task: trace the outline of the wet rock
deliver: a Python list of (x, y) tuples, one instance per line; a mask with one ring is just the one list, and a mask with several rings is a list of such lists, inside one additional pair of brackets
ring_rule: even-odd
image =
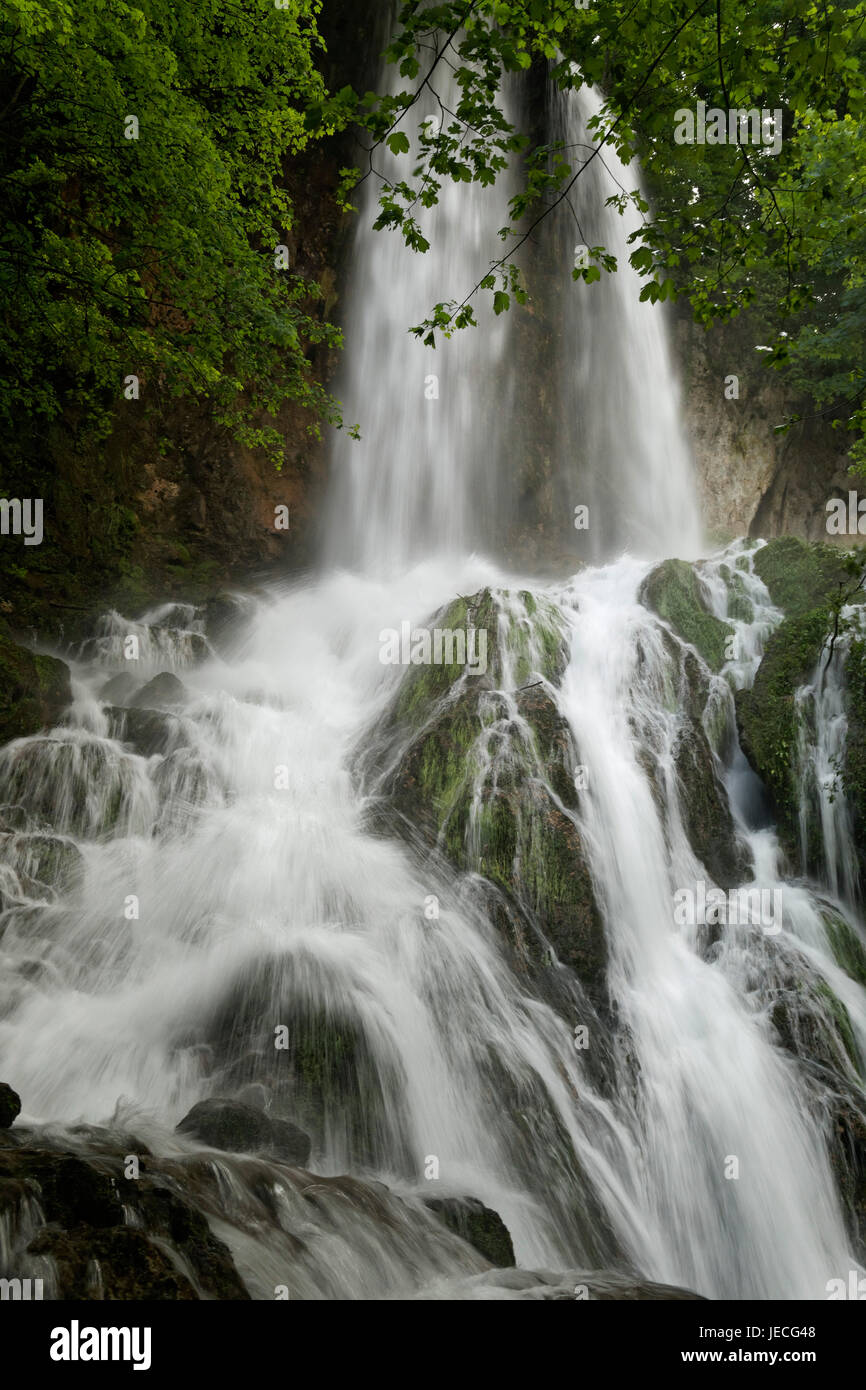
[(73, 841), (56, 835), (38, 832), (13, 833), (6, 837), (0, 835), (0, 858), (12, 865), (22, 882), (26, 879), (38, 886), (43, 885), (57, 892), (64, 892), (74, 887), (80, 880), (83, 870), (83, 859), (80, 851)]
[(667, 560), (655, 568), (644, 582), (640, 596), (642, 602), (664, 619), (683, 640), (695, 647), (712, 670), (719, 671), (725, 662), (725, 644), (733, 629), (710, 611), (698, 578), (692, 566), (682, 560)]
[(21, 1110), (21, 1103), (20, 1098), (14, 1090), (6, 1083), (0, 1083), (0, 1129), (10, 1129)]
[(382, 783), (382, 794), (396, 815), (392, 828), (411, 827), (431, 849), (436, 848), (461, 870), (478, 872), (506, 894), (520, 921), (529, 924), (529, 934), (511, 942), (523, 969), (546, 969), (552, 950), (590, 992), (602, 993), (608, 950), (587, 861), (573, 813), (578, 803), (574, 772), (577, 762), (569, 728), (548, 691), (542, 685), (517, 694), (517, 707), (525, 725), (511, 719), (503, 696), (467, 686), (430, 717)]
[(695, 719), (688, 719), (673, 748), (683, 822), (694, 853), (704, 865), (716, 884), (726, 890), (742, 883), (748, 868), (748, 854), (738, 841), (726, 793), (717, 774), (711, 750), (702, 726)]
[(205, 629), (208, 640), (216, 651), (225, 652), (231, 650), (232, 638), (252, 606), (251, 600), (243, 595), (218, 594), (205, 603)]
[(846, 743), (842, 768), (842, 785), (851, 810), (854, 840), (858, 858), (861, 885), (866, 884), (866, 641), (859, 639), (851, 642), (845, 668), (846, 680), (846, 708), (848, 719)]
[(199, 1297), (190, 1279), (180, 1272), (171, 1256), (152, 1242), (145, 1233), (136, 1229), (116, 1226), (106, 1230), (77, 1229), (72, 1231), (45, 1228), (29, 1244), (27, 1254), (32, 1257), (49, 1257), (56, 1269), (57, 1297), (62, 1300), (89, 1301), (194, 1301)]
[(157, 710), (186, 703), (189, 699), (189, 693), (186, 687), (176, 676), (169, 672), (161, 672), (150, 681), (130, 700), (130, 705), (138, 709)]
[(23, 806), (7, 804), (0, 806), (0, 833), (12, 833), (18, 831), (26, 831), (34, 827), (34, 821)]
[(69, 670), (65, 663), (51, 656), (35, 654), (15, 643), (5, 622), (0, 619), (0, 743), (37, 733), (40, 729), (53, 727), (71, 701)]
[(847, 1221), (848, 1228), (861, 1262), (866, 1260), (866, 1115), (861, 1098), (852, 1095), (836, 1097), (829, 1120), (829, 1134), (830, 1160)]
[[(132, 1137), (84, 1126), (71, 1133), (91, 1151), (85, 1155), (61, 1150), (59, 1137), (39, 1136), (52, 1147), (31, 1148), (34, 1135), (29, 1133), (27, 1146), (0, 1147), (0, 1215), (16, 1243), (22, 1240), (19, 1216), (22, 1200), (38, 1210), (44, 1222), (30, 1237), (25, 1229), (19, 1255), (26, 1261), (49, 1255), (57, 1268), (58, 1298), (96, 1300), (192, 1299), (196, 1298), (245, 1299), (249, 1297), (226, 1246), (211, 1233), (206, 1216), (194, 1204), (195, 1180), (178, 1165), (151, 1159), (145, 1146), (137, 1145)], [(130, 1143), (141, 1167), (136, 1179), (128, 1179), (126, 1167)]]
[(52, 737), (36, 738), (0, 750), (0, 778), (10, 798), (24, 807), (35, 820), (52, 826), (56, 832), (86, 838), (105, 833), (123, 824), (135, 809), (140, 780), (132, 759), (104, 739), (78, 731), (73, 738)]
[(141, 756), (147, 757), (164, 754), (175, 746), (180, 722), (173, 716), (156, 709), (134, 707), (130, 708), (108, 707), (105, 712), (110, 722), (110, 737), (128, 745)]
[(846, 570), (844, 556), (837, 547), (807, 541), (794, 534), (774, 538), (754, 552), (754, 571), (766, 585), (773, 603), (789, 617), (800, 617), (825, 604), (838, 592), (840, 584), (846, 589), (851, 588), (851, 576)]
[(425, 1199), (425, 1204), (431, 1211), (435, 1212), (449, 1229), (471, 1245), (493, 1265), (499, 1267), (515, 1266), (515, 1259), (512, 1241), (507, 1228), (498, 1213), (473, 1198), (446, 1198), (442, 1199)]
[(810, 1067), (828, 1071), (836, 1081), (859, 1076), (866, 1060), (860, 1055), (848, 1010), (825, 980), (804, 967), (799, 978), (792, 978), (777, 994), (771, 1010), (771, 1020), (782, 1046)]
[(212, 1147), (232, 1152), (254, 1152), (267, 1154), (301, 1167), (308, 1161), (311, 1149), (310, 1137), (289, 1121), (271, 1117), (250, 1105), (236, 1100), (213, 1098), (196, 1104), (178, 1124), (177, 1130)]
[(140, 681), (128, 671), (122, 671), (108, 680), (100, 691), (100, 700), (104, 703), (110, 705), (125, 705), (129, 703)]
[(803, 615), (784, 621), (767, 641), (763, 657), (751, 689), (739, 691), (736, 696), (736, 712), (741, 746), (746, 757), (769, 791), (781, 841), (790, 859), (800, 872), (819, 872), (824, 864), (820, 818), (813, 813), (807, 827), (805, 864), (802, 855), (800, 825), (800, 789), (796, 766), (800, 712), (795, 698), (797, 690), (811, 678), (818, 661), (828, 624), (825, 610), (815, 609)]
[[(265, 1087), (279, 1112), (292, 1115), (318, 1147), (335, 1147), (348, 1156), (352, 1166), (385, 1167), (411, 1177), (415, 1168), (402, 1129), (386, 1099), (402, 1081), (372, 1049), (366, 1038), (363, 1019), (335, 1005), (333, 1009), (298, 999), (296, 958), (290, 954), (272, 954), (250, 963), (239, 973), (205, 1025), (204, 1035), (214, 1056), (212, 1089), (244, 1101), (255, 1110), (262, 1109), (249, 1093), (250, 1086)], [(262, 1017), (286, 1021), (285, 1049), (261, 1045)]]

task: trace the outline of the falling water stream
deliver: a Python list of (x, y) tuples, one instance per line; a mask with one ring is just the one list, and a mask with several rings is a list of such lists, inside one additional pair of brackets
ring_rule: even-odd
[[(170, 1159), (198, 1151), (173, 1126), (203, 1096), (236, 1094), (300, 1119), (314, 1139), (309, 1169), (323, 1180), (348, 1172), (375, 1186), (380, 1217), (351, 1185), (310, 1205), (300, 1175), (263, 1161), (212, 1155), (220, 1196), (210, 1215), (255, 1298), (288, 1284), (292, 1297), (507, 1297), (574, 1280), (573, 1270), (607, 1267), (721, 1298), (823, 1298), (827, 1280), (856, 1267), (833, 1182), (820, 1109), (794, 1058), (777, 1046), (767, 1001), (805, 969), (834, 989), (866, 1057), (866, 994), (835, 963), (824, 924), (830, 908), (858, 928), (843, 811), (833, 811), (825, 887), (783, 880), (782, 852), (736, 741), (731, 688), (750, 683), (765, 639), (779, 620), (742, 544), (703, 567), (707, 596), (724, 616), (723, 564), (737, 564), (755, 606), (751, 622), (737, 621), (738, 654), (719, 677), (704, 670), (720, 735), (716, 740), (748, 883), (784, 886), (784, 922), (773, 936), (750, 924), (725, 924), (713, 938), (673, 920), (676, 888), (711, 877), (690, 846), (673, 768), (685, 647), (640, 601), (641, 585), (659, 557), (698, 554), (700, 527), (663, 322), (657, 310), (637, 303), (638, 281), (627, 265), (629, 222), (603, 206), (606, 179), (633, 185), (633, 174), (609, 155), (595, 163), (578, 209), (587, 242), (604, 241), (619, 255), (619, 271), (600, 286), (573, 286), (569, 248), (562, 292), (574, 295), (573, 340), (563, 345), (561, 475), (573, 472), (599, 522), (590, 569), (546, 586), (482, 556), (511, 498), (496, 469), (508, 426), (511, 372), (508, 315), (431, 353), (404, 333), (448, 289), (470, 288), (494, 246), (507, 188), (444, 190), (428, 256), (413, 260), (389, 235), (371, 232), (373, 188), (363, 206), (353, 264), (344, 400), (363, 423), (363, 442), (337, 446), (322, 571), (239, 603), (234, 625), (212, 646), (199, 610), (169, 605), (137, 620), (110, 613), (73, 663), (74, 705), (62, 727), (0, 749), (0, 801), (17, 808), (0, 863), (0, 1072), (24, 1097), (24, 1121), (35, 1125), (116, 1124)], [(566, 720), (587, 785), (571, 817), (584, 845), (609, 947), (610, 1067), (605, 1080), (573, 1041), (581, 1015), (555, 1007), (513, 970), (476, 881), (375, 825), (376, 786), (358, 771), (373, 733), (383, 726), (406, 672), (380, 662), (381, 631), (423, 624), (454, 599), (490, 588), (504, 614), (518, 589), (553, 604), (569, 647), (560, 685), (545, 680), (539, 651), (530, 645), (530, 665)], [(298, 1115), (274, 1031), (303, 1018), (319, 1040), (351, 1037), (355, 1072), (343, 1102)], [(484, 1261), (425, 1210), (429, 1196), (477, 1197), (504, 1218), (527, 1278), (491, 1286)], [(599, 102), (587, 91), (570, 96), (555, 119), (562, 139), (579, 146)], [(279, 1194), (279, 1215), (263, 1221), (249, 1175), (256, 1162)], [(183, 683), (152, 716), (146, 683), (168, 670)], [(831, 686), (818, 728), (836, 727), (842, 700)], [(511, 727), (521, 725), (511, 680), (502, 679)], [(303, 1234), (303, 1254), (290, 1254), (285, 1233)], [(64, 863), (53, 888), (44, 857)], [(138, 661), (124, 659), (129, 636), (139, 638)], [(837, 746), (817, 741), (817, 764)]]

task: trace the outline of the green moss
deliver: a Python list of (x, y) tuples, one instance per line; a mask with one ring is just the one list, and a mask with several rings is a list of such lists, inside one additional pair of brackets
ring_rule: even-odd
[(777, 809), (780, 838), (791, 856), (799, 859), (799, 790), (796, 778), (796, 756), (798, 741), (798, 715), (795, 698), (797, 689), (811, 678), (819, 658), (826, 631), (826, 612), (815, 610), (797, 618), (785, 620), (769, 639), (752, 690), (737, 692), (736, 703), (740, 739), (744, 752), (771, 792)]
[[(430, 708), (430, 686), (416, 700), (427, 716), (415, 733), (384, 789), (401, 816), (441, 850), (458, 869), (475, 871), (500, 889), (508, 905), (501, 922), (522, 962), (544, 967), (549, 941), (559, 958), (591, 986), (602, 984), (606, 955), (604, 933), (575, 821), (555, 801), (548, 786), (566, 809), (577, 803), (574, 775), (575, 754), (569, 729), (544, 684), (532, 684), (515, 696), (520, 720), (510, 719), (511, 699), (466, 680)], [(563, 660), (564, 634), (558, 617), (554, 622), (541, 599), (529, 624), (505, 602), (495, 613), (507, 615), (502, 624), (519, 672), (521, 658), (537, 673), (546, 656), (553, 663)]]
[(507, 889), (513, 884), (515, 858), (517, 851), (517, 822), (514, 809), (506, 797), (494, 794), (491, 799), (481, 804), (471, 828), (476, 855), (475, 869), (500, 886)]
[(0, 619), (0, 743), (36, 733), (42, 728), (52, 726), (71, 699), (69, 673), (65, 663), (50, 656), (34, 654), (14, 642), (5, 624)]
[(726, 661), (725, 644), (733, 630), (709, 611), (697, 576), (690, 565), (680, 560), (668, 560), (656, 567), (645, 581), (641, 595), (641, 600), (667, 622), (682, 639), (695, 647), (712, 670), (719, 671)]
[(846, 700), (848, 716), (848, 727), (845, 752), (841, 772), (842, 787), (851, 809), (855, 844), (857, 848), (862, 882), (866, 882), (866, 641), (858, 639), (851, 642), (846, 665)]
[(843, 554), (836, 548), (821, 544), (811, 543), (794, 536), (784, 536), (772, 540), (758, 550), (754, 557), (754, 571), (766, 585), (773, 603), (789, 617), (797, 617), (825, 604), (836, 595), (840, 584), (850, 589), (850, 577), (845, 570)]
[(866, 988), (866, 948), (858, 935), (850, 924), (836, 914), (828, 912), (824, 916), (824, 924), (833, 955), (838, 965), (853, 979)]
[(847, 1008), (825, 981), (821, 980), (815, 984), (815, 993), (823, 1002), (832, 1019), (835, 1030), (856, 1072), (861, 1074), (862, 1062), (855, 1038)]
[(728, 575), (729, 589), (728, 593), (727, 616), (731, 619), (750, 623), (754, 622), (754, 608), (741, 573), (736, 571)]

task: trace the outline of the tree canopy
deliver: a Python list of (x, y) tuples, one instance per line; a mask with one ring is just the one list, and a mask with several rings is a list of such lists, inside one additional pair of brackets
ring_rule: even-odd
[[(396, 79), (375, 92), (328, 91), (322, 73), (321, 0), (137, 0), (87, 0), (1, 0), (0, 39), (5, 97), (0, 113), (0, 156), (5, 208), (0, 249), (2, 420), (8, 432), (20, 418), (66, 418), (106, 430), (126, 377), (141, 376), (152, 399), (188, 394), (209, 400), (217, 418), (246, 442), (280, 452), (274, 419), (284, 401), (299, 400), (325, 419), (341, 424), (339, 407), (315, 377), (308, 358), (315, 343), (339, 344), (340, 334), (314, 309), (318, 289), (277, 258), (294, 219), (284, 171), (303, 150), (338, 133), (360, 130), (363, 155), (344, 174), (339, 196), (350, 207), (361, 179), (379, 180), (377, 227), (403, 235), (410, 252), (428, 249), (418, 212), (436, 202), (444, 181), (492, 183), (515, 157), (524, 175), (487, 273), (476, 286), (443, 286), (443, 298), (413, 330), (428, 341), (474, 324), (479, 297), (490, 295), (497, 314), (527, 297), (517, 260), (520, 245), (572, 190), (588, 159), (551, 143), (537, 145), (507, 117), (502, 89), (511, 76), (542, 64), (549, 81), (564, 89), (591, 82), (603, 92), (607, 108), (594, 124), (599, 158), (613, 144), (625, 161), (639, 155), (648, 181), (653, 215), (635, 182), (622, 194), (645, 214), (630, 255), (650, 300), (685, 297), (700, 323), (726, 320), (749, 305), (765, 326), (767, 358), (831, 420), (861, 432), (852, 457), (866, 470), (866, 291), (864, 2), (762, 0), (745, 7), (728, 0), (513, 0), (405, 0), (386, 51)], [(701, 103), (713, 108), (782, 111), (782, 145), (676, 142), (677, 113)], [(607, 248), (595, 247), (574, 278), (586, 284), (618, 268)], [(442, 120), (417, 123), (420, 93), (437, 100)], [(399, 178), (384, 173), (376, 161), (385, 146), (406, 168)], [(441, 98), (446, 69), (457, 85), (456, 104)]]
[(5, 95), (0, 113), (0, 172), (4, 190), (0, 269), (0, 362), (5, 385), (0, 393), (0, 419), (7, 436), (26, 418), (65, 419), (90, 430), (107, 430), (127, 378), (138, 377), (151, 402), (185, 394), (209, 399), (216, 418), (245, 442), (279, 451), (279, 438), (269, 421), (286, 399), (300, 400), (329, 420), (339, 420), (339, 410), (310, 372), (306, 350), (317, 341), (340, 342), (338, 333), (310, 312), (317, 288), (277, 262), (276, 247), (285, 246), (294, 213), (285, 189), (285, 164), (312, 140), (303, 112), (325, 92), (316, 61), (322, 47), (316, 25), (319, 0), (294, 0), (284, 9), (262, 0), (137, 1), (4, 0), (0, 9), (0, 57)]

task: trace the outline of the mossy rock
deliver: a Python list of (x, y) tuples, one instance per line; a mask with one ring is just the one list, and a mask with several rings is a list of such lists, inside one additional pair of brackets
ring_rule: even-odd
[(860, 1097), (844, 1093), (836, 1099), (827, 1118), (828, 1137), (830, 1160), (854, 1248), (862, 1262), (866, 1264), (866, 1114)]
[(461, 683), (471, 693), (503, 686), (516, 689), (534, 677), (557, 683), (568, 662), (567, 640), (560, 616), (553, 603), (522, 591), (519, 595), (495, 594), (488, 587), (472, 596), (459, 597), (433, 617), (425, 627), (458, 634), (462, 632), (468, 649), (470, 631), (486, 634), (486, 671), (470, 675), (464, 665), (457, 661), (408, 666), (388, 718), (389, 723), (421, 728), (443, 700), (451, 696)]
[(0, 751), (0, 782), (4, 795), (19, 805), (39, 823), (51, 825), (61, 834), (91, 837), (107, 834), (126, 818), (133, 806), (136, 778), (131, 758), (97, 737), (74, 739), (44, 737)]
[(851, 586), (851, 577), (845, 567), (844, 555), (838, 548), (806, 541), (796, 536), (782, 536), (772, 540), (755, 552), (753, 563), (754, 571), (767, 587), (773, 604), (791, 618), (801, 617), (828, 602), (838, 594), (840, 585), (847, 591)]
[(860, 639), (852, 641), (846, 663), (846, 701), (848, 717), (848, 726), (844, 758), (841, 773), (842, 786), (851, 810), (853, 834), (859, 862), (861, 884), (866, 884), (866, 641)]
[(45, 728), (53, 727), (71, 701), (69, 670), (65, 663), (51, 656), (35, 654), (14, 642), (6, 624), (0, 620), (0, 743), (34, 734)]
[[(105, 1300), (195, 1299), (202, 1296), (180, 1267), (191, 1272), (206, 1298), (247, 1300), (248, 1296), (226, 1245), (212, 1235), (205, 1215), (197, 1208), (192, 1183), (184, 1184), (184, 1193), (174, 1190), (183, 1166), (172, 1162), (170, 1174), (162, 1175), (159, 1161), (149, 1157), (145, 1147), (121, 1147), (122, 1137), (105, 1132), (105, 1143), (95, 1145), (97, 1154), (87, 1156), (21, 1145), (0, 1151), (0, 1217), (13, 1224), (23, 1196), (38, 1201), (47, 1224), (35, 1233), (23, 1255), (26, 1260), (47, 1255), (54, 1261), (60, 1299)], [(137, 1181), (125, 1181), (124, 1166), (128, 1152), (138, 1155), (142, 1168)], [(94, 1281), (94, 1261), (98, 1261), (101, 1282)]]
[(474, 1198), (453, 1199), (425, 1199), (425, 1205), (438, 1216), (449, 1229), (475, 1248), (492, 1265), (498, 1267), (514, 1267), (516, 1263), (511, 1237), (500, 1215)]
[(859, 1051), (847, 1009), (824, 979), (804, 972), (803, 976), (778, 994), (771, 1011), (771, 1019), (783, 1046), (802, 1061), (830, 1072), (836, 1078), (843, 1081), (863, 1075), (864, 1060)]
[(682, 560), (672, 559), (663, 562), (654, 569), (643, 583), (640, 596), (642, 602), (666, 621), (682, 640), (694, 646), (712, 670), (718, 672), (726, 662), (725, 645), (732, 632), (731, 627), (713, 614), (708, 607), (701, 584), (692, 566)]
[[(410, 1177), (414, 1172), (410, 1149), (386, 1098), (401, 1089), (401, 1078), (381, 1055), (374, 1055), (362, 1018), (336, 1005), (328, 975), (313, 961), (276, 956), (257, 960), (238, 974), (229, 990), (191, 1043), (207, 1045), (212, 1058), (211, 1090), (214, 1097), (247, 1095), (251, 1086), (261, 1087), (270, 1100), (270, 1115), (295, 1121), (311, 1138), (314, 1152), (340, 1152), (352, 1167), (389, 1168)], [(275, 1030), (279, 1025), (287, 1030), (278, 1039)]]
[(741, 572), (736, 570), (729, 575), (728, 588), (727, 615), (729, 619), (752, 623), (755, 615), (754, 607)]
[(79, 883), (83, 873), (83, 859), (80, 851), (73, 841), (59, 836), (40, 832), (20, 832), (7, 835), (0, 834), (0, 859), (12, 865), (16, 873), (59, 892), (69, 891)]
[(736, 692), (737, 721), (741, 745), (746, 756), (769, 790), (776, 814), (780, 839), (790, 858), (804, 872), (821, 864), (821, 846), (816, 824), (807, 852), (807, 864), (801, 864), (799, 817), (799, 789), (796, 764), (798, 729), (797, 690), (811, 679), (820, 656), (826, 632), (826, 613), (816, 609), (782, 623), (769, 639), (752, 688)]
[[(510, 943), (523, 967), (535, 971), (551, 965), (550, 948), (591, 993), (602, 990), (607, 958), (604, 931), (578, 829), (570, 812), (576, 808), (575, 753), (568, 724), (542, 684), (517, 694), (516, 705), (521, 720), (515, 720), (504, 697), (496, 692), (479, 692), (464, 683), (453, 700), (441, 702), (438, 711), (409, 743), (379, 790), (398, 815), (397, 828), (407, 824), (429, 848), (441, 850), (458, 869), (480, 873), (503, 892), (516, 912), (508, 914)], [(528, 935), (522, 929), (527, 922), (533, 925)]]
[(692, 718), (685, 722), (674, 747), (674, 761), (677, 777), (682, 818), (692, 849), (717, 885), (725, 889), (734, 888), (742, 882), (748, 868), (748, 856), (738, 840), (726, 793), (718, 777), (711, 749), (702, 725)]
[(836, 963), (854, 980), (866, 989), (866, 946), (852, 926), (835, 912), (828, 910), (823, 915), (825, 928)]

